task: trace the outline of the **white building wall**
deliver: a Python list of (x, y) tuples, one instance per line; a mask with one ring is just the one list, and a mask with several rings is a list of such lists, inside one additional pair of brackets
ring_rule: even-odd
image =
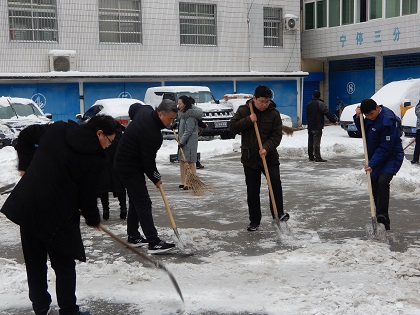
[(113, 44), (99, 43), (97, 0), (57, 0), (59, 42), (18, 42), (9, 40), (8, 8), (6, 0), (1, 0), (0, 5), (0, 73), (36, 73), (49, 71), (48, 51), (53, 50), (75, 50), (77, 54), (77, 70), (84, 72), (221, 72), (278, 71), (300, 71), (300, 31), (284, 32), (283, 47), (268, 48), (263, 46), (263, 6), (283, 8), (283, 14), (292, 14), (299, 16), (300, 2), (293, 0), (229, 0), (210, 0), (195, 1), (185, 0), (185, 2), (210, 3), (217, 5), (217, 47), (193, 46), (180, 46), (178, 1), (168, 0), (142, 0), (143, 44)]
[[(302, 58), (307, 59), (313, 59), (326, 60), (326, 58), (337, 59), (346, 59), (359, 56), (363, 57), (372, 56), (379, 56), (389, 54), (415, 52), (420, 51), (420, 14), (399, 17), (373, 20), (367, 22), (337, 27), (309, 30), (302, 32)], [(362, 40), (363, 41), (357, 41), (358, 34)], [(345, 42), (339, 40), (345, 38)]]

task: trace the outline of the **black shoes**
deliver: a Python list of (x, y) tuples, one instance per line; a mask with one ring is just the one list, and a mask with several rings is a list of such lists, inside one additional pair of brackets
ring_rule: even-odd
[(204, 167), (201, 163), (197, 161), (196, 165), (196, 169), (203, 169)]
[(184, 187), (185, 186), (181, 184), (180, 186), (179, 184), (179, 188), (183, 189)]
[(321, 158), (317, 158), (313, 161), (318, 162), (327, 162), (327, 160)]
[(175, 244), (168, 243), (164, 241), (161, 240), (159, 243), (152, 245), (154, 244), (149, 244), (148, 247), (148, 253), (151, 254), (158, 254), (162, 253), (167, 252), (174, 249), (175, 248)]
[(258, 230), (260, 224), (255, 222), (251, 222), (247, 227), (247, 231), (254, 231)]
[(417, 160), (411, 160), (411, 164), (417, 164), (420, 162)]
[(309, 157), (309, 161), (315, 161), (315, 158), (313, 157)]
[(388, 216), (386, 215), (379, 214), (378, 216), (377, 214), (377, 222), (383, 224), (384, 224), (386, 230), (390, 230), (390, 221)]
[(140, 236), (139, 238), (128, 236), (128, 242), (131, 246), (136, 247), (144, 247), (149, 244), (148, 243), (148, 242), (144, 237)]
[(279, 220), (282, 221), (286, 222), (287, 221), (289, 220), (290, 216), (286, 211), (284, 214), (280, 216)]

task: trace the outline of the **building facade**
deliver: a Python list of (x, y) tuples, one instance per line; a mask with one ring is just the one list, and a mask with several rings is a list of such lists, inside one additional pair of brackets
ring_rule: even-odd
[(159, 0), (5, 0), (0, 2), (0, 94), (33, 98), (56, 120), (73, 119), (77, 113), (85, 111), (96, 99), (116, 97), (130, 97), (142, 100), (147, 87), (163, 85), (207, 85), (220, 100), (225, 93), (252, 93), (256, 85), (264, 83), (271, 87), (280, 111), (291, 116), (296, 124), (302, 119), (301, 110), (304, 102), (302, 88), (307, 73), (301, 71), (301, 43), (299, 27), (300, 2), (291, 0), (273, 1), (267, 0), (197, 1)]
[(330, 110), (334, 110), (337, 104), (353, 104), (371, 96), (384, 85), (392, 81), (401, 80), (420, 77), (420, 27), (419, 0), (303, 0), (302, 35), (302, 61), (303, 69), (307, 71), (322, 71), (326, 75), (323, 84), (323, 97), (329, 104)]

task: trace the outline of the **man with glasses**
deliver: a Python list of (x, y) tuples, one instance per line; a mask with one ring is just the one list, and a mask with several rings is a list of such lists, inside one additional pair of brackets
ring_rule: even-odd
[(373, 99), (364, 99), (356, 109), (356, 113), (353, 117), (357, 129), (361, 132), (360, 115), (365, 114), (364, 123), (369, 163), (364, 167), (365, 171), (370, 173), (376, 213), (377, 222), (384, 224), (386, 230), (390, 230), (390, 221), (388, 212), (390, 195), (390, 183), (393, 177), (399, 170), (402, 164), (404, 157), (401, 138), (401, 121), (390, 109), (382, 105), (378, 105)]
[[(230, 129), (233, 134), (241, 134), (241, 161), (243, 165), (245, 176), (245, 180), (247, 187), (247, 198), (250, 224), (246, 227), (248, 231), (256, 231), (259, 227), (262, 216), (260, 204), (261, 173), (265, 175), (263, 166), (262, 157), (265, 157), (267, 164), (279, 217), (283, 221), (289, 220), (289, 214), (283, 211), (283, 196), (279, 165), (279, 155), (276, 148), (280, 145), (282, 137), (282, 122), (280, 114), (276, 107), (276, 105), (271, 99), (273, 95), (271, 89), (264, 85), (259, 85), (255, 90), (253, 98), (247, 101), (245, 105), (240, 105), (231, 121)], [(263, 148), (264, 149), (260, 150), (253, 122), (257, 123), (262, 142)], [(270, 209), (274, 219), (273, 207), (270, 198)], [(254, 113), (251, 113), (250, 106), (253, 106)]]
[(76, 302), (76, 280), (75, 259), (86, 262), (86, 256), (80, 232), (80, 214), (84, 217), (87, 225), (100, 229), (101, 225), (99, 210), (97, 206), (97, 198), (101, 172), (105, 164), (105, 150), (114, 139), (119, 124), (112, 116), (93, 116), (84, 126), (72, 121), (67, 122), (59, 121), (49, 125), (33, 125), (24, 129), (19, 135), (16, 147), (19, 161), (18, 168), (22, 177), (4, 204), (1, 210), (9, 219), (20, 226), (22, 249), (26, 267), (29, 290), (29, 295), (35, 315), (46, 315), (50, 312), (51, 296), (48, 291), (47, 268), (47, 256), (56, 275), (56, 294), (60, 315), (87, 315), (91, 312), (81, 312)]

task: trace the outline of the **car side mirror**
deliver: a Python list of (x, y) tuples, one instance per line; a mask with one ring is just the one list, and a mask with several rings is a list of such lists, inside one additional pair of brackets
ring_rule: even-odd
[(52, 114), (50, 113), (45, 113), (45, 115), (47, 118), (52, 119)]
[(220, 104), (220, 100), (215, 100), (216, 105), (217, 104)]
[(404, 107), (412, 106), (411, 105), (411, 101), (405, 101), (404, 103)]
[(82, 120), (83, 115), (82, 114), (78, 114), (74, 117), (77, 119)]

